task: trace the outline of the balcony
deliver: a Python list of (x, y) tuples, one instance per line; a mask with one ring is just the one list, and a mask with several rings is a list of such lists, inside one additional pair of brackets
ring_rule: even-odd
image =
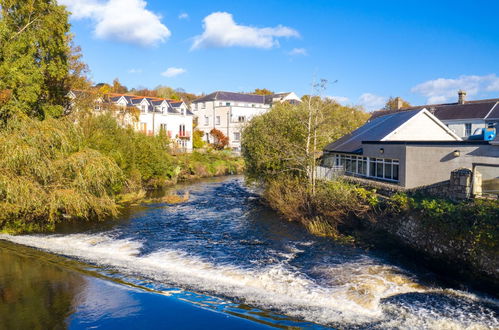
[(191, 133), (190, 132), (186, 132), (180, 131), (177, 136), (179, 138), (181, 138), (190, 139), (191, 135)]

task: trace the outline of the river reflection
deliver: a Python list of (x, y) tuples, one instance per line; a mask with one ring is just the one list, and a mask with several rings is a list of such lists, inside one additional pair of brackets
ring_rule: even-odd
[(66, 318), (75, 311), (75, 299), (82, 291), (86, 282), (83, 276), (75, 272), (71, 272), (47, 262), (18, 254), (5, 248), (5, 243), (0, 243), (0, 328), (7, 329), (66, 329)]

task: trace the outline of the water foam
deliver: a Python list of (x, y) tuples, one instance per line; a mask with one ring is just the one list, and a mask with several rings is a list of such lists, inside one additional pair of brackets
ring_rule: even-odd
[[(227, 264), (216, 264), (182, 251), (164, 249), (145, 255), (141, 254), (142, 242), (128, 239), (118, 239), (102, 234), (80, 234), (39, 236), (35, 235), (23, 236), (1, 235), (0, 239), (83, 260), (100, 266), (111, 267), (130, 275), (139, 275), (163, 283), (167, 283), (234, 298), (240, 301), (267, 309), (275, 310), (288, 315), (323, 324), (362, 324), (382, 322), (385, 313), (379, 300), (387, 297), (412, 292), (424, 292), (428, 290), (398, 271), (395, 267), (380, 265), (367, 257), (353, 262), (330, 266), (318, 267), (312, 270), (323, 274), (326, 283), (319, 283), (290, 266), (284, 261), (256, 268), (252, 265), (242, 268)], [(414, 322), (422, 318), (411, 312)]]

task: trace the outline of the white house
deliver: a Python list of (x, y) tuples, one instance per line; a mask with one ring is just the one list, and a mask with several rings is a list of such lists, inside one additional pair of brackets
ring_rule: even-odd
[[(187, 151), (192, 150), (193, 113), (188, 108), (184, 102), (152, 97), (118, 94), (110, 94), (97, 98), (95, 101), (94, 111), (98, 113), (104, 107), (104, 103), (113, 105), (122, 111), (117, 111), (116, 115), (119, 119), (120, 124), (124, 126), (131, 126), (136, 130), (148, 135), (157, 135), (163, 132), (169, 137), (176, 146)], [(72, 91), (69, 95), (70, 99), (77, 97), (78, 92)], [(137, 116), (131, 113), (130, 109), (135, 109)]]
[(191, 110), (197, 118), (198, 124), (197, 129), (204, 131), (204, 140), (207, 142), (213, 142), (213, 138), (210, 134), (211, 129), (218, 129), (229, 138), (229, 147), (236, 151), (240, 151), (241, 143), (241, 131), (245, 124), (255, 116), (263, 113), (269, 110), (275, 102), (284, 102), (297, 103), (302, 101), (294, 92), (269, 95), (262, 95), (228, 92), (218, 91), (195, 100), (191, 105)]

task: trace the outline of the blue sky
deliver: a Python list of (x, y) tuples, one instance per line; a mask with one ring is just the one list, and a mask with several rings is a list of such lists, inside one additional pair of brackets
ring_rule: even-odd
[(344, 104), (362, 104), (369, 110), (381, 107), (388, 96), (401, 96), (414, 104), (454, 101), (459, 88), (467, 90), (470, 99), (499, 97), (499, 1), (425, 1), (332, 1), (311, 0), (307, 1), (214, 1), (104, 0), (59, 0), (73, 12), (71, 22), (76, 41), (83, 49), (84, 60), (89, 64), (94, 82), (110, 82), (117, 77), (128, 87), (154, 87), (161, 84), (181, 88), (197, 93), (209, 93), (216, 90), (250, 91), (256, 88), (266, 88), (276, 91), (294, 91), (301, 95), (310, 93), (312, 80), (322, 78), (339, 82), (330, 84), (324, 95), (337, 97)]

